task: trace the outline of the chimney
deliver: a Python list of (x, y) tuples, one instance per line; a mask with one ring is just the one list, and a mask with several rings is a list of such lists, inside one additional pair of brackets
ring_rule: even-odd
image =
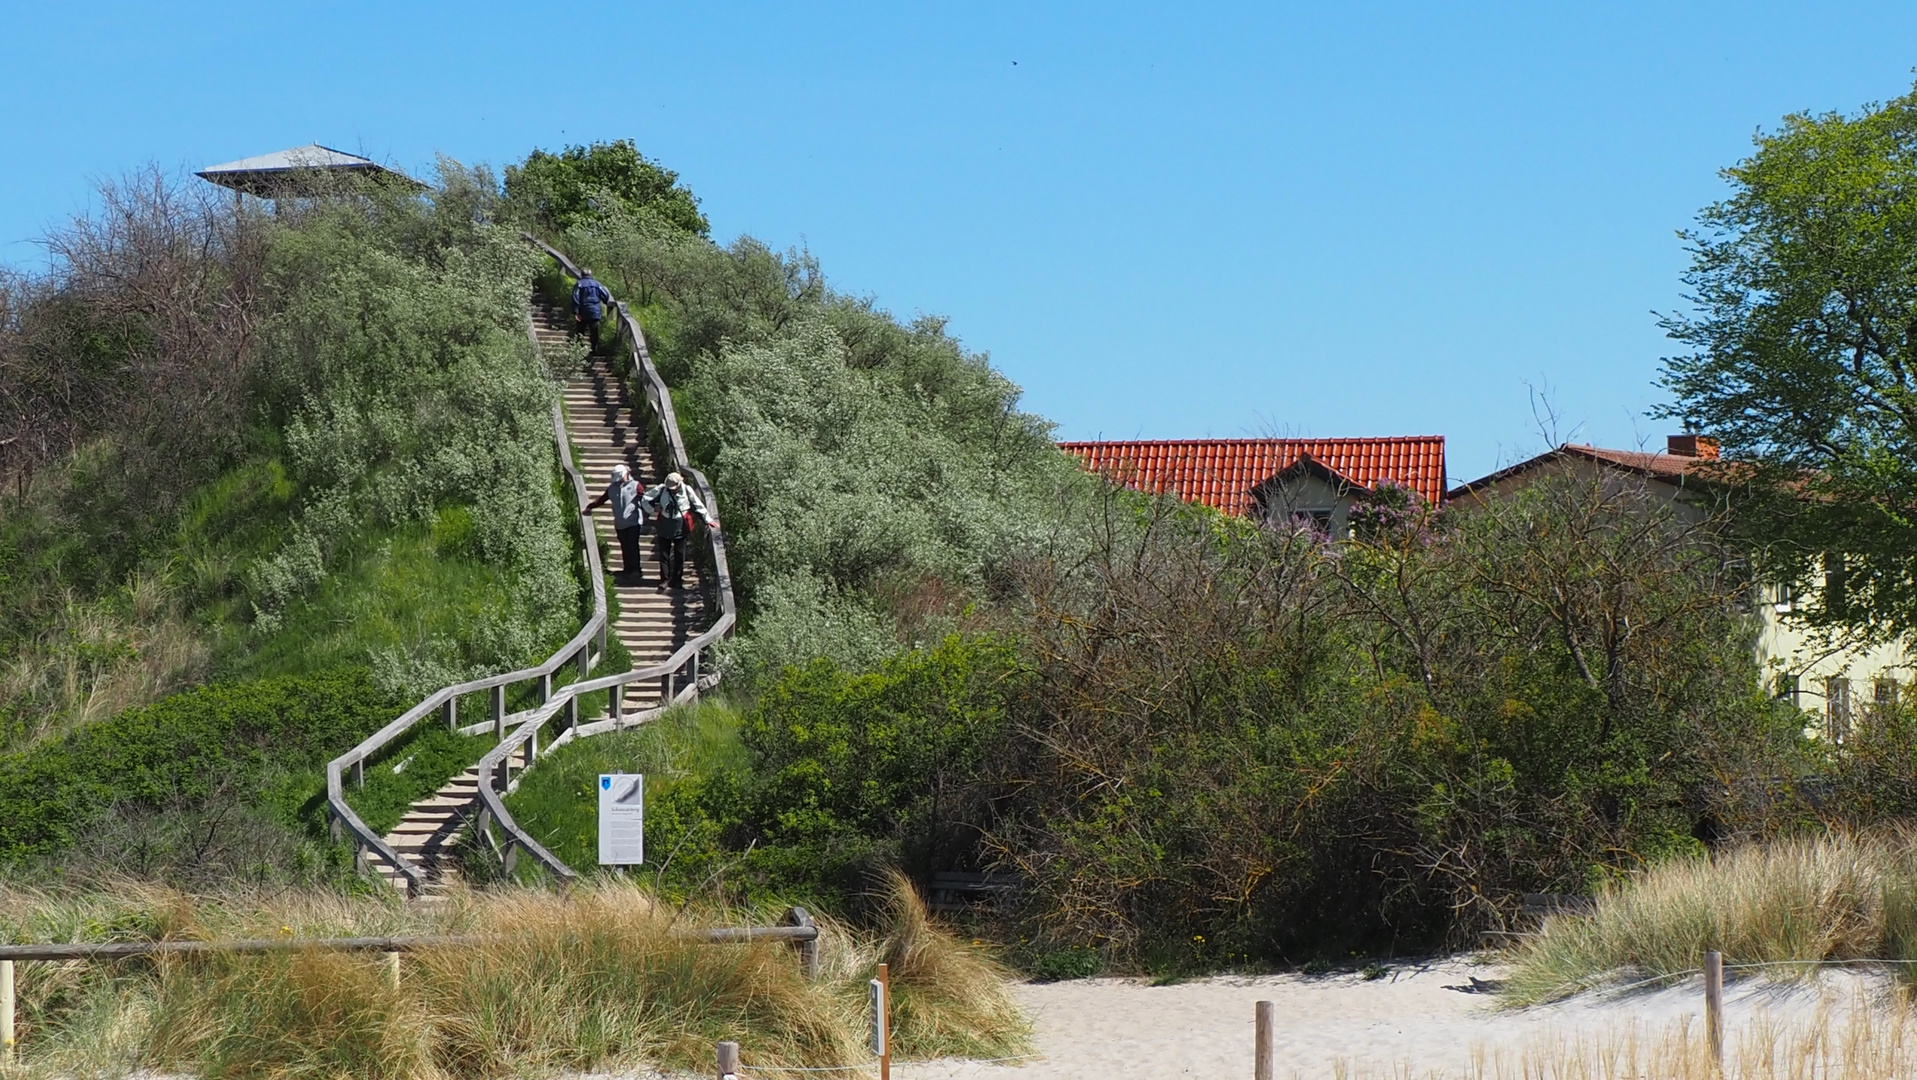
[(1674, 456), (1687, 457), (1705, 460), (1715, 460), (1719, 458), (1719, 445), (1717, 440), (1711, 437), (1692, 434), (1672, 435), (1667, 437), (1667, 454)]

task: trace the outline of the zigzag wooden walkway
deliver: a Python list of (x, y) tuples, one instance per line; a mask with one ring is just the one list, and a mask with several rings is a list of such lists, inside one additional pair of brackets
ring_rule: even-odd
[[(708, 623), (701, 569), (688, 551), (683, 590), (661, 589), (660, 567), (647, 534), (638, 575), (623, 566), (609, 505), (593, 511), (597, 534), (609, 547), (606, 565), (613, 575), (616, 612), (611, 631), (630, 653), (635, 668), (664, 660)], [(606, 357), (592, 357), (562, 388), (568, 433), (573, 444), (575, 460), (595, 498), (609, 481), (612, 467), (624, 462), (648, 488), (664, 481), (664, 472), (657, 468), (622, 379), (615, 376)], [(398, 826), (384, 838), (398, 853), (428, 872), (425, 896), (431, 897), (460, 876), (450, 851), (477, 810), (477, 772), (470, 768), (431, 796), (413, 805)], [(529, 304), (529, 315), (542, 351), (561, 356), (571, 334), (572, 321), (565, 309), (536, 296)], [(631, 684), (621, 709), (628, 713), (658, 705), (661, 688), (656, 684)], [(407, 884), (399, 872), (376, 862), (376, 871), (403, 894)]]

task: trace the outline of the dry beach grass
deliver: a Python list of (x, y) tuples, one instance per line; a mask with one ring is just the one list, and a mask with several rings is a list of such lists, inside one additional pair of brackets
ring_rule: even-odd
[(21, 963), (22, 1055), (31, 1076), (122, 1075), (145, 1069), (210, 1077), (324, 1077), (419, 1078), (530, 1075), (605, 1069), (704, 1069), (718, 1039), (738, 1039), (761, 1068), (865, 1063), (865, 981), (881, 958), (893, 957), (898, 1042), (934, 1056), (1019, 1051), (1027, 1034), (997, 965), (931, 926), (910, 890), (892, 896), (893, 924), (870, 936), (827, 922), (822, 940), (822, 978), (806, 980), (791, 946), (775, 943), (704, 946), (673, 933), (686, 926), (768, 922), (763, 912), (670, 908), (633, 885), (609, 880), (581, 888), (568, 899), (533, 890), (461, 895), (437, 910), (316, 892), (211, 900), (134, 885), (59, 894), (10, 889), (0, 900), (0, 929), (10, 940), (220, 939), (450, 933), (478, 936), (478, 943), (408, 953), (395, 986), (382, 957), (315, 951), (126, 961)]

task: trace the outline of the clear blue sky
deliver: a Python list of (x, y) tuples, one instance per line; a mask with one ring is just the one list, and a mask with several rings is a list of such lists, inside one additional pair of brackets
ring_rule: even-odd
[(1673, 232), (1723, 191), (1715, 170), (1746, 154), (1752, 133), (1793, 110), (1851, 109), (1907, 91), (1917, 59), (1917, 4), (1157, 4), (777, 5), (210, 3), (48, 5), (11, 0), (0, 8), (0, 261), (40, 263), (32, 238), (87, 205), (91, 183), (145, 163), (194, 168), (315, 140), (423, 171), (437, 154), (496, 165), (570, 142), (630, 137), (697, 191), (722, 240), (747, 231), (775, 245), (809, 244), (835, 284), (903, 313), (936, 312), (1027, 390), (1027, 405), (1057, 421), (1061, 438), (1445, 434), (1453, 477), (1467, 479), (1540, 445), (1526, 385), (1550, 386), (1564, 435), (1617, 447), (1661, 440), (1666, 424), (1646, 419), (1664, 341), (1650, 312), (1680, 305), (1683, 252)]

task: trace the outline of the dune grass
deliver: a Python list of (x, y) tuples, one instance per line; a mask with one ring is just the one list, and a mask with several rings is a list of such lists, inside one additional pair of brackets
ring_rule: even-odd
[(904, 1056), (1003, 1055), (1024, 1050), (1029, 1031), (1006, 994), (1003, 973), (993, 962), (933, 926), (909, 886), (894, 884), (891, 923), (868, 935), (827, 921), (821, 943), (821, 977), (807, 980), (792, 946), (769, 942), (715, 946), (692, 942), (674, 932), (694, 925), (769, 923), (774, 912), (669, 908), (635, 885), (608, 879), (577, 889), (570, 898), (522, 888), (457, 895), (437, 909), (317, 891), (207, 898), (130, 884), (63, 892), (0, 890), (0, 933), (11, 941), (205, 939), (447, 933), (478, 936), (481, 943), (408, 953), (395, 986), (382, 956), (312, 951), (97, 963), (21, 963), (21, 1054), (27, 1076), (126, 1075), (143, 1069), (208, 1077), (462, 1078), (650, 1068), (706, 1070), (719, 1039), (738, 1040), (746, 1061), (760, 1069), (868, 1063), (864, 984), (882, 959), (892, 960), (895, 1044)]
[(1917, 1018), (1908, 999), (1861, 995), (1851, 1002), (1828, 1002), (1807, 1016), (1791, 1019), (1761, 1018), (1731, 1033), (1726, 1041), (1723, 1071), (1716, 1069), (1702, 1024), (1679, 1021), (1662, 1026), (1625, 1020), (1603, 1032), (1545, 1035), (1517, 1047), (1474, 1048), (1469, 1065), (1451, 1072), (1402, 1061), (1383, 1068), (1367, 1063), (1335, 1062), (1330, 1074), (1340, 1080), (1718, 1080), (1903, 1080), (1917, 1070)]
[(1558, 998), (1610, 981), (1680, 975), (1700, 969), (1705, 950), (1722, 950), (1727, 964), (1771, 964), (1762, 971), (1777, 978), (1800, 975), (1819, 962), (1879, 959), (1900, 962), (1917, 957), (1917, 836), (1898, 832), (1859, 836), (1834, 834), (1742, 847), (1707, 858), (1672, 860), (1598, 895), (1595, 912), (1588, 918), (1558, 916), (1547, 919), (1538, 935), (1517, 946), (1505, 992), (1512, 1004), (1526, 1004)]

